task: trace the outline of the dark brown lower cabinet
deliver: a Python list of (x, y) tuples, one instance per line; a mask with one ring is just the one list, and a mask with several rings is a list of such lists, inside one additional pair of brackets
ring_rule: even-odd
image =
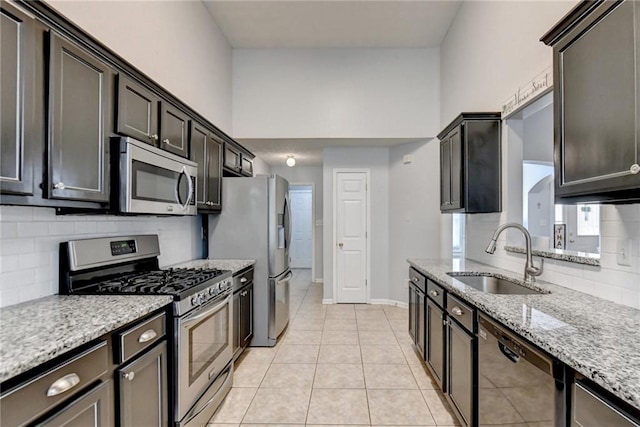
[(409, 289), (409, 333), (419, 353), (424, 360), (426, 354), (425, 349), (426, 344), (425, 340), (426, 304), (426, 299), (422, 289), (410, 282)]
[(118, 381), (119, 399), (119, 425), (132, 427), (143, 426), (156, 426), (160, 427), (168, 425), (167, 348), (166, 342), (163, 341), (145, 354), (117, 370), (116, 377)]
[(59, 409), (56, 413), (36, 425), (44, 427), (103, 427), (112, 425), (111, 415), (112, 413), (112, 381), (102, 382), (97, 385), (88, 392)]
[(445, 384), (444, 380), (445, 368), (445, 336), (446, 328), (444, 311), (434, 303), (431, 299), (427, 299), (426, 306), (426, 344), (425, 361), (433, 377), (442, 390), (445, 391)]
[(253, 282), (246, 285), (234, 294), (234, 333), (233, 340), (234, 358), (237, 358), (250, 342), (253, 336)]
[(470, 332), (450, 318), (447, 323), (447, 352), (448, 356), (447, 361), (447, 398), (463, 426), (474, 426), (474, 386), (475, 382), (474, 355), (475, 337)]

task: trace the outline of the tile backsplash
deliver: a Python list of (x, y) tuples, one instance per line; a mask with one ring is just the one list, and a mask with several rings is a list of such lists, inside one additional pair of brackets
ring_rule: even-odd
[(75, 215), (57, 216), (52, 208), (0, 206), (0, 307), (14, 304), (58, 293), (58, 271), (59, 243), (67, 240), (133, 234), (158, 234), (159, 238), (161, 255), (159, 259), (161, 267), (201, 257), (200, 224), (199, 217), (114, 216), (106, 215)]
[[(601, 205), (601, 267), (596, 267), (548, 259), (544, 259), (544, 271), (540, 278), (559, 285), (594, 295), (611, 301), (640, 309), (640, 204), (629, 205)], [(503, 249), (506, 242), (506, 233), (502, 233), (498, 242), (498, 249), (494, 255), (485, 254), (484, 250), (497, 226), (505, 221), (504, 214), (466, 215), (466, 256), (475, 260), (520, 273), (524, 271), (524, 255), (507, 252)], [(630, 258), (630, 267), (617, 264), (617, 244), (618, 240), (632, 240), (632, 252)], [(535, 257), (534, 262), (538, 262), (539, 258)]]

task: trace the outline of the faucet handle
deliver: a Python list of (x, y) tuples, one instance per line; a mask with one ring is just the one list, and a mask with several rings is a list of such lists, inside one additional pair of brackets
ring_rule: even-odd
[(527, 267), (527, 273), (532, 276), (539, 276), (542, 274), (543, 270), (543, 258), (540, 258), (539, 268), (533, 265)]

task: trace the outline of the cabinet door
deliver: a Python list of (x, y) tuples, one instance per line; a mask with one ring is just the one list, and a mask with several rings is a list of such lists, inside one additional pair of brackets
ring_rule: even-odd
[(556, 196), (567, 196), (628, 189), (637, 189), (640, 185), (639, 151), (640, 123), (638, 108), (640, 100), (640, 31), (640, 4), (636, 1), (623, 1), (611, 7), (614, 2), (605, 2), (588, 18), (568, 34), (563, 39), (554, 49), (558, 87), (555, 91), (556, 113), (556, 131), (554, 147), (556, 158)]
[(198, 209), (207, 208), (208, 194), (208, 158), (209, 130), (194, 121), (192, 123), (190, 142), (191, 148), (191, 155), (190, 159), (198, 164), (198, 169), (196, 187), (196, 201)]
[(473, 425), (472, 413), (473, 407), (473, 388), (474, 384), (473, 369), (473, 337), (455, 322), (449, 319), (448, 324), (447, 342), (448, 346), (448, 376), (447, 387), (449, 400), (456, 411), (461, 422), (466, 426)]
[(232, 348), (234, 354), (240, 345), (241, 327), (242, 320), (241, 319), (241, 307), (240, 302), (241, 298), (240, 294), (240, 290), (239, 292), (235, 293), (233, 297), (233, 311), (234, 323), (233, 321), (234, 329), (233, 327)]
[(457, 127), (451, 134), (449, 139), (450, 157), (451, 162), (450, 171), (451, 176), (450, 201), (449, 207), (452, 209), (459, 209), (464, 206), (462, 197), (463, 197), (462, 187), (464, 180), (464, 174), (462, 150), (463, 150), (462, 142), (461, 127)]
[(449, 137), (446, 138), (440, 142), (440, 167), (441, 201), (441, 210), (445, 210), (450, 209), (451, 201), (451, 142)]
[(111, 387), (112, 387), (112, 382), (106, 382), (98, 385), (86, 394), (64, 406), (59, 410), (45, 420), (35, 425), (45, 427), (103, 427), (112, 425), (112, 415), (113, 407)]
[(416, 301), (416, 326), (415, 330), (416, 336), (416, 346), (424, 361), (425, 355), (425, 346), (426, 348), (425, 336), (426, 330), (425, 326), (426, 316), (425, 295), (421, 292), (417, 292)]
[(5, 193), (28, 195), (33, 195), (34, 190), (33, 179), (33, 162), (41, 161), (41, 157), (33, 155), (33, 151), (36, 128), (34, 121), (35, 94), (36, 42), (36, 26), (34, 20), (11, 6), (6, 2), (2, 2), (0, 13), (0, 37), (2, 44), (0, 51), (0, 103), (1, 107), (0, 122), (0, 192)]
[(447, 390), (444, 383), (445, 363), (445, 351), (444, 353), (445, 336), (444, 311), (438, 307), (435, 303), (428, 299), (426, 305), (426, 322), (427, 326), (426, 337), (426, 361), (428, 366), (436, 381), (443, 391)]
[(224, 146), (224, 167), (229, 169), (237, 173), (240, 171), (241, 159), (241, 155), (239, 151), (229, 144), (225, 143)]
[(245, 176), (249, 176), (249, 177), (253, 176), (253, 161), (243, 155), (241, 157), (241, 174)]
[(253, 285), (249, 285), (240, 292), (240, 310), (241, 314), (240, 321), (240, 346), (245, 347), (249, 344), (253, 335)]
[(116, 131), (121, 134), (128, 136), (140, 141), (154, 145), (158, 144), (158, 112), (159, 98), (149, 90), (120, 73), (118, 77), (118, 105), (116, 125)]
[(208, 163), (207, 174), (208, 188), (207, 192), (209, 204), (209, 208), (215, 210), (222, 210), (222, 168), (223, 146), (223, 142), (218, 139), (212, 134), (211, 134), (209, 139), (208, 152), (207, 151)]
[(113, 73), (110, 67), (86, 52), (51, 32), (50, 37), (49, 92), (49, 161), (48, 175), (49, 179), (48, 196), (52, 198), (101, 202), (109, 202), (108, 184), (108, 141), (109, 135), (106, 124), (111, 122)]
[(124, 427), (149, 426), (156, 426), (160, 427), (168, 425), (167, 364), (167, 344), (163, 341), (143, 356), (117, 370), (117, 375), (119, 386), (119, 415), (120, 425)]
[(408, 310), (408, 332), (413, 342), (416, 343), (416, 330), (417, 308), (417, 292), (414, 286), (410, 282), (409, 287)]
[(160, 146), (162, 149), (177, 155), (188, 158), (189, 153), (188, 140), (188, 129), (189, 119), (187, 115), (183, 112), (169, 103), (163, 102), (161, 105), (161, 141)]

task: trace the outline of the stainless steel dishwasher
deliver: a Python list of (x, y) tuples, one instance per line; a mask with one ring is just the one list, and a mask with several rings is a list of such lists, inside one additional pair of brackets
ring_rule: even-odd
[(566, 412), (564, 408), (565, 385), (563, 364), (544, 354), (494, 321), (481, 314), (478, 318), (478, 338), (479, 360), (478, 364), (479, 382), (478, 396), (479, 400), (479, 425), (484, 426), (515, 424), (561, 426), (566, 424)]

